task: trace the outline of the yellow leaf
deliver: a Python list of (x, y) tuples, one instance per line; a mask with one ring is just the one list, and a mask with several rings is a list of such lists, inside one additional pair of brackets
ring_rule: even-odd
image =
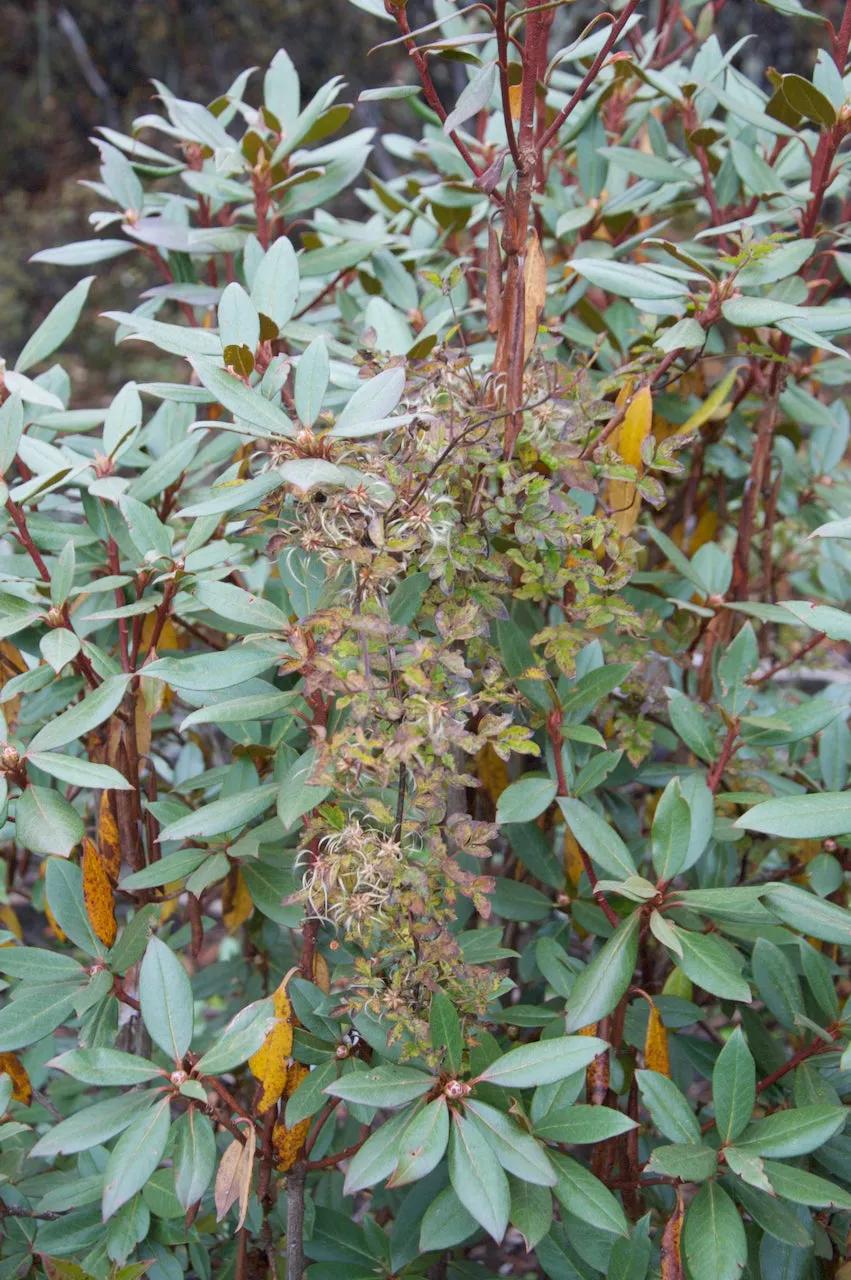
[(325, 959), (318, 950), (314, 953), (313, 979), (316, 985), (327, 995), (330, 990), (330, 973), (328, 965)]
[(645, 1065), (646, 1069), (653, 1070), (670, 1078), (670, 1065), (668, 1037), (657, 1008), (655, 1004), (651, 1004), (650, 1013), (646, 1035), (644, 1049)]
[(174, 892), (183, 888), (183, 881), (179, 880), (166, 883), (163, 888), (164, 893), (168, 895), (175, 895), (166, 898), (161, 907), (158, 919), (159, 925), (164, 925), (179, 909), (180, 905), (179, 896)]
[(474, 772), (491, 801), (496, 804), (500, 796), (509, 784), (507, 765), (500, 759), (491, 743), (487, 743), (480, 750), (475, 758), (474, 767)]
[(716, 387), (701, 407), (692, 414), (678, 429), (678, 434), (685, 435), (692, 433), (697, 430), (708, 421), (716, 421), (726, 418), (730, 412), (733, 405), (724, 402), (732, 389), (738, 374), (738, 367), (731, 370), (728, 374)]
[(240, 869), (236, 868), (227, 878), (223, 893), (223, 921), (228, 933), (232, 934), (251, 916), (254, 906)]
[(83, 889), (86, 912), (95, 934), (108, 948), (114, 944), (117, 932), (112, 888), (109, 877), (95, 845), (89, 838), (84, 838), (82, 867)]
[[(185, 648), (185, 640), (179, 636), (171, 619), (167, 618), (160, 632), (156, 647), (158, 653), (178, 649)], [(156, 612), (146, 615), (142, 630), (141, 653), (145, 652), (150, 644), (157, 618)]]
[(252, 1074), (263, 1084), (263, 1091), (257, 1110), (260, 1115), (270, 1108), (284, 1093), (289, 1086), (289, 1078), (296, 1067), (288, 1068), (293, 1045), (293, 1022), (291, 1005), (283, 982), (274, 994), (273, 1001), (278, 1020), (266, 1037), (262, 1046), (249, 1060), (248, 1064)]
[(152, 716), (146, 692), (140, 681), (135, 691), (134, 702), (134, 723), (138, 752), (143, 755), (150, 752), (152, 737)]
[(546, 301), (547, 273), (546, 262), (537, 235), (533, 232), (527, 245), (523, 269), (524, 281), (524, 341), (523, 364), (527, 360), (534, 345), (539, 321)]
[(16, 1055), (12, 1053), (0, 1053), (0, 1072), (8, 1075), (12, 1081), (13, 1085), (12, 1097), (26, 1106), (30, 1104), (32, 1097), (32, 1086), (27, 1072)]
[(571, 885), (576, 888), (584, 870), (584, 866), (578, 843), (571, 830), (567, 828), (565, 832), (564, 853), (564, 862), (565, 872)]
[(97, 829), (97, 845), (101, 860), (112, 884), (116, 884), (120, 876), (121, 864), (121, 853), (119, 833), (113, 804), (109, 791), (101, 793)]
[(521, 109), (522, 93), (522, 82), (509, 86), (508, 92), (509, 106), (510, 114), (513, 121), (519, 121)]
[[(0, 926), (12, 933), (21, 941), (23, 936), (21, 925), (15, 912), (11, 906), (3, 903), (0, 907)], [(13, 942), (0, 944), (1, 946), (15, 946)]]
[[(0, 641), (0, 689), (4, 688), (7, 682), (16, 676), (24, 673), (27, 669), (26, 664), (17, 648), (6, 639)], [(7, 724), (12, 729), (17, 722), (21, 699), (19, 695), (5, 703), (3, 709)]]
[[(623, 422), (613, 435), (611, 443), (614, 450), (625, 462), (634, 467), (640, 476), (642, 470), (641, 446), (650, 433), (653, 419), (652, 394), (649, 387), (641, 387), (632, 397), (628, 405)], [(622, 537), (628, 536), (635, 524), (640, 510), (640, 497), (636, 490), (636, 482), (629, 480), (610, 480), (606, 487), (606, 501), (618, 531)]]

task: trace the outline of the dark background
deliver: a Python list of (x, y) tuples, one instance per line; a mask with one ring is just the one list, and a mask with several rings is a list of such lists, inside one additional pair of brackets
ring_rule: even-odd
[[(225, 91), (242, 68), (256, 66), (262, 71), (279, 46), (286, 48), (301, 74), (303, 101), (334, 73), (346, 77), (351, 101), (363, 87), (409, 76), (398, 48), (366, 56), (371, 46), (395, 34), (393, 28), (342, 0), (69, 0), (65, 5), (46, 0), (12, 3), (0, 0), (0, 218), (3, 222), (0, 261), (0, 352), (10, 357), (49, 308), (82, 272), (27, 264), (29, 255), (39, 249), (88, 236), (87, 214), (97, 201), (76, 181), (97, 175), (89, 136), (99, 123), (128, 131), (133, 116), (156, 109), (150, 78), (161, 79), (178, 95), (208, 102)], [(760, 82), (766, 66), (806, 74), (822, 28), (816, 23), (787, 20), (755, 0), (728, 0), (715, 25), (724, 48), (744, 34), (756, 34), (736, 59), (737, 66)], [(135, 270), (124, 257), (95, 288), (112, 305), (134, 305)], [(588, 19), (604, 7), (600, 0), (578, 0), (558, 13), (563, 43), (573, 38)], [(408, 0), (412, 27), (434, 17), (429, 0)], [(382, 123), (375, 104), (353, 116), (354, 126)], [(810, 6), (836, 18), (842, 0), (810, 0)], [(121, 304), (114, 294), (116, 282), (127, 292)]]

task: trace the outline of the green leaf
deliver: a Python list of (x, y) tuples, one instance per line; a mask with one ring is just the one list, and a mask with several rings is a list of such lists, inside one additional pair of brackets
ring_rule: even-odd
[(40, 251), (32, 255), (28, 261), (63, 266), (86, 266), (118, 256), (136, 248), (130, 241), (104, 238), (75, 242)]
[(691, 830), (691, 811), (683, 795), (679, 777), (674, 777), (666, 786), (655, 810), (651, 834), (651, 855), (654, 868), (660, 880), (667, 882), (674, 878), (683, 867), (688, 852)]
[(107, 950), (94, 933), (86, 911), (82, 883), (82, 873), (77, 865), (58, 858), (51, 858), (47, 862), (45, 876), (45, 896), (53, 916), (60, 929), (72, 942), (89, 956), (102, 958)]
[(688, 1208), (683, 1229), (682, 1249), (692, 1275), (700, 1276), (702, 1280), (738, 1280), (747, 1260), (747, 1242), (741, 1218), (733, 1202), (716, 1182), (710, 1182), (702, 1187)]
[(627, 1222), (622, 1208), (615, 1197), (602, 1182), (576, 1161), (559, 1153), (552, 1152), (550, 1157), (559, 1179), (553, 1193), (570, 1214), (594, 1227), (623, 1236), (628, 1234)]
[(192, 1106), (174, 1124), (174, 1179), (176, 1196), (183, 1208), (187, 1210), (201, 1199), (212, 1178), (217, 1156), (215, 1136), (210, 1119)]
[[(280, 632), (289, 629), (289, 619), (283, 611), (262, 597), (225, 582), (203, 581), (196, 586), (195, 595), (200, 603), (220, 616), (238, 622), (242, 625), (270, 632)], [(269, 695), (273, 697), (276, 691), (270, 687)]]
[(457, 130), (468, 120), (487, 107), (496, 87), (497, 75), (497, 66), (495, 62), (489, 62), (476, 70), (469, 82), (461, 92), (454, 108), (447, 116), (443, 125), (444, 134), (448, 135)]
[(268, 997), (248, 1004), (235, 1015), (218, 1035), (213, 1045), (201, 1058), (196, 1065), (196, 1070), (199, 1074), (218, 1075), (236, 1068), (257, 1052), (277, 1021), (272, 998)]
[(317, 748), (310, 748), (286, 770), (278, 785), (278, 817), (286, 829), (290, 828), (304, 815), (321, 803), (330, 793), (331, 787), (309, 784), (307, 780), (312, 776), (315, 771), (319, 755)]
[(580, 973), (570, 995), (564, 1028), (569, 1032), (576, 1031), (598, 1021), (612, 1012), (630, 985), (636, 964), (640, 918), (640, 911), (634, 911), (619, 927), (594, 958)]
[(105, 1169), (102, 1208), (103, 1220), (107, 1221), (117, 1209), (139, 1191), (160, 1163), (168, 1140), (170, 1128), (170, 1103), (167, 1097), (135, 1121), (123, 1134), (110, 1155)]
[(15, 945), (11, 946), (0, 946), (0, 973), (26, 979), (28, 984), (43, 983), (51, 984), (71, 981), (84, 982), (88, 977), (87, 972), (73, 957), (47, 949)]
[(796, 1015), (805, 1013), (802, 991), (798, 977), (786, 952), (763, 936), (756, 940), (751, 960), (753, 977), (759, 993), (769, 1010), (779, 1022), (790, 1030), (796, 1030)]
[(758, 651), (755, 634), (750, 622), (746, 622), (734, 640), (726, 649), (718, 664), (717, 672), (721, 691), (720, 704), (731, 718), (739, 717), (754, 695), (746, 682), (758, 665)]
[(429, 1091), (436, 1083), (434, 1078), (414, 1068), (400, 1067), (385, 1064), (368, 1070), (352, 1072), (326, 1087), (325, 1093), (333, 1097), (339, 1097), (344, 1101), (380, 1107), (387, 1109), (402, 1106)]
[(0, 1052), (5, 1053), (35, 1044), (53, 1031), (72, 1014), (80, 990), (78, 986), (70, 987), (65, 984), (42, 985), (23, 991), (16, 1000), (7, 1002), (0, 1012)]
[(39, 1157), (47, 1158), (62, 1154), (67, 1155), (74, 1154), (104, 1143), (127, 1128), (131, 1123), (150, 1107), (159, 1094), (152, 1090), (145, 1092), (131, 1092), (93, 1105), (54, 1125), (36, 1144), (29, 1153), (31, 1158)]
[(4, 475), (14, 460), (21, 440), (23, 429), (23, 405), (20, 397), (16, 395), (9, 395), (0, 407), (0, 475)]
[(219, 725), (233, 723), (240, 724), (255, 720), (275, 720), (292, 713), (302, 696), (300, 692), (278, 692), (270, 685), (268, 693), (248, 695), (203, 707), (187, 715), (180, 724), (180, 731), (184, 732), (188, 727), (199, 724), (212, 723)]
[(535, 1185), (555, 1186), (556, 1178), (545, 1150), (533, 1136), (523, 1130), (513, 1119), (497, 1109), (476, 1099), (466, 1099), (465, 1112), (470, 1123), (487, 1141), (495, 1153), (500, 1164), (506, 1171)]
[(740, 1135), (750, 1120), (756, 1100), (756, 1077), (755, 1064), (741, 1029), (737, 1027), (727, 1041), (717, 1059), (712, 1073), (712, 1093), (718, 1133), (723, 1142), (730, 1143)]
[(533, 820), (548, 809), (556, 795), (557, 785), (545, 775), (528, 775), (507, 787), (500, 795), (496, 807), (496, 821), (500, 824), (521, 823)]
[(774, 1158), (794, 1157), (807, 1154), (821, 1146), (843, 1128), (847, 1117), (846, 1109), (837, 1107), (814, 1105), (774, 1113), (749, 1125), (735, 1145), (745, 1153)]
[(338, 1062), (332, 1060), (317, 1066), (301, 1082), (287, 1100), (285, 1111), (285, 1120), (288, 1128), (292, 1128), (302, 1120), (317, 1113), (325, 1104), (324, 1090), (327, 1085), (336, 1079), (338, 1072)]
[(535, 1133), (545, 1140), (576, 1145), (589, 1144), (601, 1142), (637, 1127), (636, 1122), (617, 1110), (606, 1106), (575, 1104), (564, 1108), (549, 1110), (541, 1120), (535, 1124)]
[(53, 752), (35, 753), (29, 752), (26, 758), (36, 768), (73, 786), (98, 789), (123, 790), (133, 790), (131, 784), (115, 769), (107, 765), (95, 764), (87, 760)]
[(17, 839), (23, 847), (35, 853), (47, 855), (52, 854), (66, 859), (83, 837), (84, 827), (81, 817), (70, 803), (57, 791), (46, 787), (30, 785), (17, 800), (15, 814), (15, 830)]
[(782, 77), (780, 88), (784, 97), (792, 109), (818, 125), (827, 128), (832, 128), (836, 122), (836, 112), (830, 100), (811, 83), (803, 77), (795, 74), (787, 74)]
[(74, 329), (86, 300), (91, 285), (96, 277), (90, 276), (79, 281), (51, 310), (36, 331), (26, 343), (14, 366), (16, 372), (25, 373), (30, 367), (43, 361), (61, 345)]
[(765, 1160), (764, 1165), (765, 1173), (776, 1194), (782, 1196), (796, 1204), (803, 1204), (821, 1208), (851, 1209), (851, 1193), (822, 1178), (795, 1167), (772, 1160)]
[(593, 1036), (569, 1036), (543, 1040), (514, 1048), (497, 1059), (478, 1076), (478, 1082), (494, 1084), (506, 1088), (526, 1088), (552, 1083), (583, 1069), (597, 1056), (608, 1048), (607, 1042)]
[(710, 729), (696, 703), (674, 689), (668, 688), (666, 692), (669, 698), (669, 713), (672, 725), (675, 731), (689, 749), (702, 760), (709, 763), (715, 758), (716, 748)]
[(142, 1018), (151, 1037), (160, 1049), (179, 1065), (191, 1042), (193, 1029), (193, 1000), (190, 982), (184, 967), (168, 946), (158, 938), (152, 937), (148, 943), (139, 974), (139, 996)]
[(851, 828), (851, 791), (836, 793), (825, 793), (776, 798), (756, 805), (734, 823), (734, 827), (790, 839), (820, 839), (847, 833)]
[(243, 826), (262, 814), (274, 801), (278, 788), (272, 784), (217, 800), (168, 825), (161, 830), (158, 838), (160, 842), (198, 838), (208, 839)]
[(720, 997), (750, 1003), (751, 993), (748, 983), (741, 977), (733, 957), (736, 953), (717, 938), (677, 928), (677, 938), (682, 948), (683, 954), (675, 960), (677, 965), (690, 979), (704, 990)]
[(520, 1233), (523, 1238), (527, 1252), (531, 1252), (550, 1229), (553, 1219), (552, 1193), (547, 1189), (514, 1177), (509, 1177), (511, 1203), (509, 1221)]
[(404, 392), (405, 386), (405, 368), (397, 366), (383, 371), (364, 382), (353, 394), (338, 417), (331, 434), (335, 436), (345, 436), (348, 430), (373, 422), (382, 421), (396, 408)]
[(618, 260), (593, 257), (573, 258), (567, 265), (592, 284), (616, 296), (639, 300), (666, 300), (685, 295), (688, 291), (688, 286), (683, 280), (666, 276), (649, 268)]
[(60, 1070), (82, 1083), (101, 1086), (129, 1086), (157, 1078), (163, 1079), (163, 1071), (152, 1063), (132, 1054), (108, 1048), (70, 1050), (52, 1059), (48, 1065)]
[(449, 1114), (446, 1098), (442, 1096), (435, 1099), (422, 1109), (412, 1118), (399, 1139), (398, 1161), (387, 1187), (397, 1187), (421, 1180), (433, 1170), (444, 1156), (449, 1139)]
[(479, 1230), (478, 1221), (465, 1209), (451, 1185), (444, 1188), (429, 1205), (423, 1217), (420, 1231), (419, 1248), (421, 1253), (452, 1248)]
[(805, 934), (829, 942), (846, 946), (851, 944), (851, 911), (819, 897), (795, 885), (781, 884), (772, 887), (765, 900), (767, 907), (778, 919)]
[(294, 383), (294, 398), (297, 413), (302, 424), (307, 427), (312, 426), (321, 411), (323, 400), (329, 383), (330, 369), (327, 345), (322, 337), (318, 337), (306, 350), (300, 358), (296, 368)]
[(659, 1146), (653, 1149), (649, 1161), (643, 1168), (646, 1173), (656, 1173), (694, 1183), (703, 1182), (715, 1173), (718, 1160), (717, 1153), (713, 1148), (697, 1143), (690, 1142), (677, 1144)]
[(238, 282), (233, 281), (224, 288), (219, 302), (217, 315), (221, 342), (226, 352), (229, 347), (247, 347), (252, 357), (258, 345), (260, 337), (260, 323), (257, 309), (245, 290)]
[(492, 1147), (480, 1131), (458, 1113), (453, 1113), (449, 1149), (449, 1169), (451, 1184), (463, 1206), (497, 1243), (501, 1242), (508, 1224), (510, 1211), (510, 1192), (507, 1177), (499, 1163), (494, 1159)]
[(109, 677), (79, 703), (49, 722), (30, 742), (27, 752), (45, 752), (64, 746), (90, 732), (115, 712), (123, 699), (129, 678), (126, 674)]
[(203, 849), (181, 849), (160, 859), (141, 871), (133, 873), (121, 879), (119, 887), (127, 892), (164, 885), (185, 878), (203, 863), (210, 855)]
[(432, 997), (429, 1014), (429, 1022), (431, 1045), (437, 1051), (443, 1051), (446, 1070), (453, 1074), (458, 1072), (462, 1063), (463, 1042), (460, 1021), (454, 1004), (444, 992), (436, 991)]
[(292, 243), (287, 236), (280, 236), (265, 254), (256, 272), (251, 290), (251, 300), (259, 313), (266, 316), (276, 324), (279, 330), (285, 326), (294, 313), (299, 294), (300, 281), (299, 274), (299, 262)]
[(591, 808), (579, 800), (559, 797), (558, 802), (566, 823), (579, 843), (594, 863), (608, 875), (621, 879), (638, 873), (628, 849), (615, 830)]
[(292, 438), (295, 432), (292, 424), (285, 414), (257, 390), (249, 388), (237, 377), (223, 369), (211, 358), (198, 355), (190, 357), (190, 362), (200, 380), (214, 399), (233, 415), (237, 421), (258, 428), (272, 436)]
[(343, 1191), (347, 1197), (388, 1177), (397, 1165), (399, 1139), (412, 1118), (411, 1109), (407, 1109), (384, 1123), (372, 1134), (351, 1159), (346, 1173)]
[(688, 1102), (672, 1080), (658, 1072), (650, 1070), (639, 1070), (635, 1074), (644, 1105), (650, 1113), (656, 1127), (673, 1143), (701, 1143), (700, 1125)]

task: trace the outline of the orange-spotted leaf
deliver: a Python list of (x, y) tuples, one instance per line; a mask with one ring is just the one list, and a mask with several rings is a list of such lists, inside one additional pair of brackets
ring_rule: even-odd
[(110, 793), (105, 791), (101, 795), (97, 828), (97, 845), (101, 860), (111, 882), (116, 885), (120, 875), (121, 865), (121, 852), (119, 835), (113, 802)]
[(82, 867), (83, 889), (86, 911), (94, 933), (105, 946), (110, 947), (114, 944), (117, 932), (112, 885), (97, 848), (89, 838), (84, 838)]
[(673, 1213), (666, 1223), (662, 1236), (660, 1250), (660, 1268), (661, 1280), (684, 1280), (684, 1270), (681, 1255), (681, 1239), (684, 1215), (684, 1206), (678, 1189), (677, 1196), (677, 1206)]
[(252, 1073), (263, 1086), (263, 1092), (257, 1108), (259, 1115), (269, 1109), (284, 1093), (290, 1083), (289, 1078), (295, 1068), (290, 1069), (289, 1060), (293, 1045), (293, 1018), (291, 1005), (283, 982), (274, 994), (274, 1007), (278, 1020), (268, 1034), (262, 1046), (249, 1060), (248, 1064)]
[(670, 1065), (668, 1035), (655, 1004), (651, 1004), (644, 1049), (645, 1063), (646, 1068), (657, 1072), (670, 1078)]
[(285, 1172), (292, 1168), (306, 1140), (311, 1122), (309, 1117), (298, 1122), (294, 1127), (289, 1130), (283, 1122), (276, 1123), (273, 1132), (273, 1145), (275, 1164), (278, 1171)]
[(12, 1098), (28, 1107), (32, 1099), (32, 1086), (27, 1072), (17, 1056), (12, 1053), (0, 1053), (0, 1074), (6, 1073), (12, 1081), (13, 1087)]
[(244, 880), (241, 870), (234, 868), (226, 880), (223, 895), (223, 921), (229, 934), (233, 934), (251, 915), (254, 909), (254, 904)]

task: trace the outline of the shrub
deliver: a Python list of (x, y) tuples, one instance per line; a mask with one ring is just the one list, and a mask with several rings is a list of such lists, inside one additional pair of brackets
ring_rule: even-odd
[[(419, 135), (383, 134), (397, 177), (365, 172), (374, 131), (349, 131), (338, 79), (302, 105), (295, 67), (278, 52), (258, 94), (247, 72), (207, 109), (156, 86), (164, 114), (143, 116), (129, 137), (104, 128), (93, 239), (35, 255), (51, 267), (89, 266), (126, 253), (150, 259), (152, 284), (133, 313), (112, 312), (120, 361), (141, 350), (159, 380), (126, 383), (108, 406), (87, 409), (53, 354), (80, 320), (94, 277), (81, 279), (48, 315), (3, 376), (2, 790), (6, 889), (0, 912), (2, 1156), (0, 1277), (275, 1276), (316, 1280), (521, 1273), (700, 1280), (837, 1274), (851, 1218), (844, 1098), (851, 1088), (847, 996), (850, 702), (840, 643), (851, 638), (845, 334), (851, 331), (846, 84), (851, 4), (839, 30), (792, 0), (771, 7), (814, 24), (825, 41), (811, 75), (774, 76), (766, 93), (744, 79), (712, 34), (713, 6), (626, 3), (555, 51), (552, 6), (469, 8), (411, 33), (403, 3), (385, 5), (420, 81), (367, 92), (419, 123)], [(447, 115), (430, 75), (439, 57), (464, 65), (469, 82)], [(361, 220), (335, 215), (335, 198), (355, 187)]]

